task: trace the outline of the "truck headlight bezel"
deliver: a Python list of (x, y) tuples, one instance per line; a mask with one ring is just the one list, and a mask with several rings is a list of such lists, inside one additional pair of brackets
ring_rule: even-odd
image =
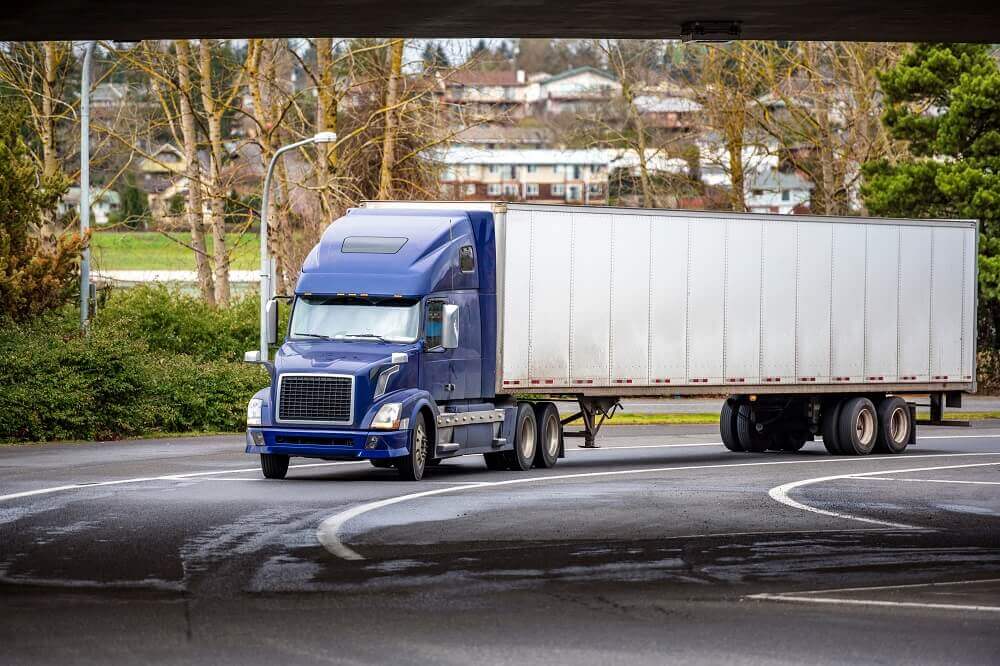
[(401, 424), (402, 408), (402, 403), (396, 402), (388, 402), (380, 406), (372, 420), (371, 428), (377, 430), (398, 430)]
[(247, 426), (262, 426), (262, 414), (264, 401), (259, 398), (253, 398), (248, 402), (247, 409)]

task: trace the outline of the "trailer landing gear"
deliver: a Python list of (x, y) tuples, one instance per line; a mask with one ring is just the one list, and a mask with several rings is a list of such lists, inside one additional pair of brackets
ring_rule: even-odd
[(606, 419), (610, 419), (621, 406), (618, 397), (589, 398), (579, 397), (578, 402), (580, 406), (580, 411), (561, 420), (561, 424), (565, 426), (579, 419), (583, 420), (584, 430), (580, 432), (565, 432), (563, 437), (584, 437), (584, 443), (578, 446), (582, 448), (598, 448), (595, 442), (595, 438)]

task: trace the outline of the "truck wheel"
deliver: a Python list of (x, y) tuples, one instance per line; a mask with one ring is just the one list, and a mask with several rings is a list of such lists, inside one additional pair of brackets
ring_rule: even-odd
[(855, 397), (846, 401), (840, 411), (839, 418), (839, 445), (841, 452), (847, 455), (868, 455), (874, 447), (878, 434), (878, 417), (874, 406), (869, 399), (862, 397)]
[(758, 432), (755, 424), (752, 419), (752, 411), (750, 405), (744, 404), (739, 407), (737, 414), (737, 430), (739, 443), (745, 451), (752, 452), (762, 452), (766, 451), (770, 443), (769, 438), (762, 433)]
[(410, 440), (410, 454), (397, 459), (396, 465), (400, 475), (404, 480), (417, 481), (422, 479), (428, 457), (428, 452), (431, 448), (425, 418), (422, 412), (418, 412), (414, 420)]
[(538, 468), (551, 468), (555, 466), (558, 460), (559, 452), (563, 442), (563, 432), (557, 407), (551, 402), (535, 403), (534, 408), (537, 426), (537, 450), (534, 460), (534, 466)]
[(289, 465), (289, 456), (280, 454), (260, 454), (260, 461), (262, 472), (265, 478), (272, 479), (284, 479), (286, 475)]
[(385, 469), (392, 468), (394, 465), (393, 460), (388, 458), (381, 459), (369, 459), (370, 464), (377, 468), (381, 469)]
[(823, 444), (827, 451), (831, 455), (841, 455), (839, 443), (839, 417), (843, 401), (837, 401), (824, 406), (822, 426)]
[(507, 459), (505, 453), (499, 452), (501, 453), (487, 453), (483, 454), (486, 465), (489, 470), (496, 471), (502, 471), (507, 469), (508, 467)]
[(737, 427), (738, 409), (734, 407), (734, 401), (727, 399), (723, 404), (720, 414), (720, 432), (723, 444), (729, 451), (738, 452), (745, 451), (740, 442)]
[(534, 462), (537, 446), (537, 424), (534, 411), (530, 403), (518, 403), (515, 425), (514, 450), (503, 452), (509, 469), (516, 471), (525, 471), (530, 470)]
[(902, 453), (907, 447), (914, 424), (912, 423), (910, 409), (906, 402), (898, 396), (891, 396), (881, 401), (878, 406), (878, 434), (874, 449), (880, 452), (895, 454)]

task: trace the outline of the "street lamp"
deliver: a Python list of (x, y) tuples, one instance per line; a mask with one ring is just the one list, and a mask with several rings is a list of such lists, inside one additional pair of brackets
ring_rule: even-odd
[(270, 161), (264, 179), (261, 206), (260, 251), (260, 346), (256, 362), (267, 362), (269, 357), (268, 312), (268, 303), (274, 297), (275, 264), (268, 251), (269, 201), (270, 184), (274, 168), (279, 157), (288, 151), (312, 144), (324, 144), (337, 142), (336, 132), (324, 131), (303, 140), (286, 145), (277, 150)]
[[(86, 236), (89, 229), (90, 207), (89, 133), (91, 70), (96, 41), (86, 41), (81, 81), (80, 117), (81, 121), (80, 154), (80, 222), (81, 236)], [(82, 330), (86, 330), (89, 318), (90, 276), (90, 252), (89, 243), (82, 252), (81, 270), (80, 323)]]

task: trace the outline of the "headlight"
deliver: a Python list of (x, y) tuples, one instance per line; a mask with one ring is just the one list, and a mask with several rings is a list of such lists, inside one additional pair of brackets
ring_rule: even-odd
[(263, 404), (263, 400), (256, 398), (254, 398), (249, 401), (247, 408), (247, 426), (261, 426), (261, 421), (262, 410)]
[(375, 416), (371, 425), (372, 429), (395, 430), (400, 427), (400, 416), (402, 409), (402, 403), (386, 403), (381, 406)]

